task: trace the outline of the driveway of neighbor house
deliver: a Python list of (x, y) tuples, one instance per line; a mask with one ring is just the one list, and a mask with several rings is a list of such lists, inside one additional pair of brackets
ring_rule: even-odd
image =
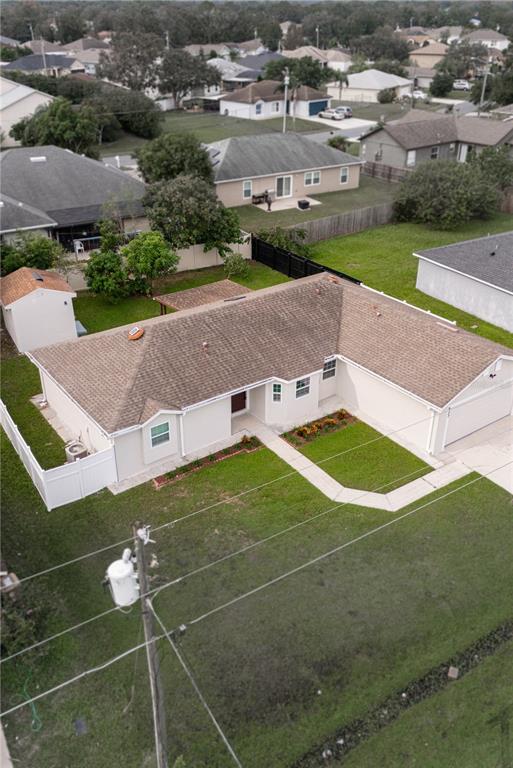
[(357, 118), (347, 118), (343, 120), (335, 120), (328, 118), (324, 118), (317, 116), (303, 118), (312, 122), (318, 126), (322, 125), (328, 127), (333, 130), (335, 129), (343, 135), (349, 135), (359, 137), (366, 133), (376, 125), (376, 121)]

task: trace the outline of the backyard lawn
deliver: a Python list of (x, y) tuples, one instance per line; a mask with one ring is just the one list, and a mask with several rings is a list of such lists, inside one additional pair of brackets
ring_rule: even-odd
[[(152, 587), (182, 575), (181, 582), (156, 597), (154, 605), (167, 628), (190, 625), (180, 643), (204, 693), (246, 768), (286, 768), (333, 732), (498, 625), (510, 615), (510, 585), (513, 578), (511, 496), (496, 486), (473, 475), (431, 495), (432, 505), (298, 573), (197, 623), (191, 620), (404, 513), (395, 514), (346, 505), (313, 519), (333, 505), (298, 475), (277, 480), (290, 469), (266, 449), (232, 457), (156, 491), (150, 483), (114, 497), (106, 490), (72, 505), (47, 512), (8, 442), (4, 440), (2, 469), (3, 517), (3, 556), (21, 579), (52, 565), (129, 537), (136, 516), (155, 526), (174, 520), (174, 526), (153, 531), (150, 553), (159, 559), (152, 571)], [(153, 767), (151, 713), (143, 651), (36, 702), (43, 729), (33, 732), (29, 707), (3, 720), (13, 758), (28, 768), (94, 768), (112, 765), (122, 751), (127, 768)], [(32, 652), (3, 664), (3, 710), (113, 656), (141, 641), (139, 611), (136, 607), (128, 616), (115, 612), (47, 645), (47, 656)], [(32, 605), (44, 606), (41, 638), (110, 608), (112, 599), (100, 586), (107, 564), (120, 555), (124, 543), (110, 550), (24, 583), (23, 590)], [(165, 640), (158, 642), (166, 697), (168, 738), (172, 762), (183, 754), (186, 766), (224, 768), (230, 761)], [(254, 543), (254, 548), (187, 578), (187, 572)], [(256, 542), (296, 524), (302, 525), (259, 546)], [(274, 480), (270, 485), (230, 501), (230, 496)], [(180, 521), (185, 516), (217, 502), (218, 506)], [(75, 722), (85, 721), (85, 733), (76, 736)], [(361, 448), (361, 462), (367, 461), (366, 448)]]
[(394, 224), (371, 229), (354, 235), (338, 237), (312, 245), (312, 258), (325, 265), (342, 271), (358, 278), (369, 286), (455, 321), (462, 327), (473, 331), (494, 341), (513, 347), (513, 334), (483, 321), (416, 290), (417, 259), (413, 256), (413, 252), (513, 229), (512, 216), (507, 214), (498, 214), (486, 221), (473, 221), (449, 232), (414, 224)]
[(361, 175), (360, 180), (360, 186), (356, 189), (339, 191), (321, 194), (312, 194), (308, 196), (320, 201), (321, 205), (312, 206), (309, 210), (302, 211), (296, 207), (284, 210), (273, 210), (270, 214), (252, 205), (247, 205), (234, 208), (239, 217), (241, 229), (252, 232), (262, 229), (277, 226), (283, 227), (300, 224), (305, 221), (322, 218), (360, 208), (391, 202), (397, 190), (397, 186), (381, 180)]
[[(364, 490), (371, 490), (379, 488), (381, 493), (387, 493), (432, 471), (431, 467), (411, 453), (388, 438), (378, 439), (381, 434), (363, 422), (358, 421), (334, 432), (321, 434), (310, 441), (296, 446), (301, 452), (315, 463), (319, 463), (323, 470), (344, 486)], [(362, 450), (353, 450), (357, 446), (362, 446)], [(362, 452), (366, 460), (362, 462)], [(326, 461), (326, 457), (332, 457)]]
[[(266, 120), (253, 120), (230, 117), (211, 112), (198, 113), (185, 111), (173, 111), (165, 113), (162, 131), (175, 133), (182, 132), (192, 133), (202, 142), (209, 143), (236, 136), (252, 135), (282, 131), (282, 118), (274, 118)], [(115, 142), (105, 143), (101, 146), (101, 155), (108, 155), (130, 153), (144, 144), (147, 140), (126, 133)], [(294, 128), (294, 132), (313, 132), (325, 130), (325, 126), (319, 126), (308, 120), (296, 119)], [(292, 121), (288, 120), (288, 130), (292, 131)]]
[[(100, 296), (82, 293), (73, 301), (76, 319), (80, 320), (90, 334), (133, 322), (137, 322), (160, 315), (160, 305), (151, 299), (143, 297), (130, 297), (112, 302)], [(183, 290), (224, 279), (226, 275), (222, 266), (178, 273), (156, 283), (153, 289), (154, 295)], [(235, 281), (249, 288), (256, 289), (287, 281), (287, 277), (259, 263), (251, 261), (248, 265), (250, 271), (247, 277), (238, 277)]]

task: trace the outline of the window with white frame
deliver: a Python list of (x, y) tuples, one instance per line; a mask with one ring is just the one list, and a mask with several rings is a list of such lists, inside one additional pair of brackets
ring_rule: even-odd
[(314, 171), (309, 171), (304, 174), (304, 182), (305, 186), (319, 185), (321, 180), (321, 172), (318, 170)]
[(275, 112), (279, 112), (280, 110), (280, 102), (273, 102), (273, 111)]
[(310, 391), (310, 378), (306, 377), (296, 381), (296, 398), (299, 398), (308, 395)]
[(345, 185), (348, 181), (349, 177), (349, 171), (348, 167), (342, 167), (340, 170), (340, 183)]
[(255, 111), (257, 115), (260, 115), (262, 112), (262, 102), (257, 102), (255, 106)]
[(432, 147), (431, 148), (430, 155), (430, 159), (435, 160), (437, 160), (439, 157), (440, 150), (439, 146), (434, 146)]
[(275, 383), (273, 384), (272, 393), (272, 398), (273, 402), (281, 402), (282, 396), (282, 387), (281, 383)]
[(406, 163), (407, 167), (411, 167), (415, 166), (416, 162), (416, 150), (409, 150), (407, 153), (406, 159)]
[(151, 446), (156, 447), (170, 440), (170, 435), (169, 422), (165, 422), (151, 428)]
[(336, 359), (332, 359), (325, 362), (323, 368), (322, 376), (323, 380), (326, 380), (332, 378), (336, 375)]
[(252, 181), (250, 180), (246, 180), (244, 181), (243, 182), (243, 199), (247, 199), (252, 197)]

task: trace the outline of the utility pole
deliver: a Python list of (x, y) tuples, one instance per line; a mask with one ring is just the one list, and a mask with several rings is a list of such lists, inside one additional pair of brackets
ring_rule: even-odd
[(169, 32), (166, 29), (165, 34), (165, 46), (166, 50), (169, 50), (170, 46)]
[(490, 70), (489, 68), (485, 69), (485, 70), (481, 92), (481, 93), (478, 110), (478, 115), (481, 110), (483, 106), (485, 99), (486, 88), (487, 80)]
[(154, 638), (155, 638), (153, 614), (149, 607), (147, 593), (149, 589), (145, 555), (145, 544), (148, 540), (147, 527), (137, 522), (133, 527), (140, 595), (141, 608), (146, 646), (147, 657), (153, 713), (157, 764), (157, 768), (168, 768), (166, 747), (167, 741), (163, 690), (160, 675), (160, 664)]
[(286, 134), (287, 107), (288, 101), (288, 88), (290, 80), (289, 75), (289, 69), (287, 66), (284, 71), (285, 72), (284, 77), (284, 104), (283, 125), (282, 132)]
[(316, 35), (316, 46), (319, 50), (319, 36), (320, 30), (318, 24), (315, 29)]
[(41, 36), (40, 40), (41, 44), (41, 48), (42, 56), (43, 67), (45, 75), (47, 74), (46, 61), (45, 49), (45, 45), (43, 37)]

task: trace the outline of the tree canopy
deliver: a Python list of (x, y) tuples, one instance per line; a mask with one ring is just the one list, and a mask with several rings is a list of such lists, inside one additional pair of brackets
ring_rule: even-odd
[(198, 139), (191, 133), (165, 133), (164, 134), (143, 146), (137, 152), (138, 165), (145, 181), (150, 182), (172, 179), (181, 174), (194, 174), (208, 181), (212, 180), (212, 168), (207, 151), (202, 146)]
[(321, 63), (309, 57), (304, 57), (299, 59), (289, 59), (285, 58), (281, 60), (269, 61), (265, 68), (265, 78), (273, 80), (282, 80), (285, 72), (285, 68), (288, 68), (291, 81), (294, 80), (300, 85), (304, 85), (317, 89), (321, 88), (325, 83), (336, 80), (337, 73), (328, 68), (324, 68)]
[(32, 117), (23, 119), (11, 127), (10, 136), (21, 142), (23, 146), (54, 145), (69, 149), (78, 153), (84, 153), (92, 157), (97, 157), (96, 143), (98, 136), (98, 124), (94, 110), (89, 106), (84, 105), (76, 108), (66, 99), (60, 97), (46, 106), (38, 108)]
[(141, 232), (125, 246), (121, 250), (121, 254), (126, 262), (126, 268), (131, 278), (141, 283), (141, 287), (149, 288), (151, 280), (168, 275), (175, 272), (180, 258), (171, 248), (159, 231)]
[(1, 274), (6, 275), (24, 266), (44, 270), (51, 269), (63, 255), (63, 248), (57, 241), (43, 235), (29, 234), (21, 234), (11, 243), (5, 243), (2, 247)]
[(241, 242), (240, 228), (237, 214), (231, 209), (226, 209), (218, 199), (214, 188), (206, 181), (196, 176), (182, 174), (171, 180), (156, 182), (149, 187), (145, 200), (145, 208), (152, 228), (161, 232), (168, 243), (175, 249), (183, 248), (196, 244), (203, 244), (205, 251), (216, 248), (222, 256), (229, 251), (230, 244)]
[(136, 32), (123, 32), (115, 35), (112, 42), (112, 48), (108, 55), (102, 54), (100, 58), (100, 65), (98, 69), (98, 75), (119, 83), (135, 91), (143, 91), (147, 88), (156, 86), (158, 78), (158, 58), (164, 50), (164, 39), (155, 34), (138, 31)]
[(354, 38), (351, 42), (351, 47), (354, 51), (362, 53), (368, 58), (374, 61), (381, 59), (390, 60), (395, 60), (399, 62), (407, 62), (409, 55), (409, 48), (407, 42), (402, 38), (390, 27), (385, 26), (375, 30), (372, 34), (364, 35)]
[(200, 57), (195, 57), (186, 51), (170, 49), (165, 51), (158, 69), (158, 87), (160, 94), (172, 96), (176, 107), (180, 106), (185, 96), (192, 90), (214, 85), (220, 82), (221, 76), (219, 72), (215, 67), (211, 67)]

